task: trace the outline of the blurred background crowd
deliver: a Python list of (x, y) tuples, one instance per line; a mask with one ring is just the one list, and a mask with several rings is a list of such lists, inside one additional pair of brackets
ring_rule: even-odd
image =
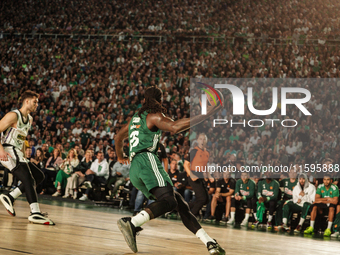
[[(236, 84), (244, 91), (249, 84), (256, 85), (254, 100), (257, 109), (270, 109), (272, 78), (309, 78), (300, 81), (298, 85), (309, 89), (313, 97), (306, 106), (313, 116), (303, 116), (296, 108), (289, 117), (298, 121), (299, 125), (294, 128), (283, 128), (279, 125), (256, 128), (238, 126), (232, 129), (229, 124), (211, 130), (207, 123), (181, 134), (162, 133), (159, 153), (165, 167), (169, 172), (174, 181), (187, 189), (186, 198), (187, 202), (195, 198), (186, 184), (183, 164), (185, 157), (196, 144), (197, 136), (203, 132), (207, 135), (207, 149), (210, 154), (209, 165), (240, 165), (281, 164), (320, 164), (328, 157), (338, 164), (340, 156), (339, 105), (340, 48), (339, 2), (334, 0), (290, 1), (196, 1), (99, 1), (21, 1), (15, 4), (11, 1), (5, 0), (0, 3), (1, 13), (0, 26), (0, 118), (10, 111), (19, 107), (18, 102), (21, 92), (29, 89), (39, 93), (39, 108), (32, 114), (34, 121), (27, 139), (26, 157), (45, 170), (46, 179), (37, 191), (42, 194), (78, 198), (85, 200), (92, 196), (90, 191), (96, 186), (104, 187), (112, 199), (117, 197), (118, 186), (122, 185), (132, 190), (129, 185), (128, 170), (117, 162), (115, 151), (115, 134), (142, 105), (145, 87), (158, 85), (163, 91), (163, 105), (167, 110), (167, 115), (175, 120), (197, 113), (190, 92), (190, 78), (248, 78)], [(215, 117), (221, 119), (232, 119), (232, 112), (223, 109)], [(2, 185), (10, 188), (17, 185), (16, 179), (11, 184), (6, 173)], [(97, 173), (91, 168), (91, 164), (103, 164), (103, 172)], [(227, 109), (233, 109), (230, 94), (226, 99)], [(78, 187), (83, 184), (87, 187), (82, 196), (78, 192)], [(322, 183), (310, 174), (309, 180), (316, 185)], [(138, 196), (136, 191), (130, 196), (134, 202)], [(86, 175), (97, 175), (96, 179), (86, 179)], [(129, 150), (126, 141), (124, 145), (126, 156)], [(245, 118), (252, 118), (251, 114), (247, 111)], [(110, 35), (109, 40), (101, 35)], [(283, 175), (278, 179), (289, 178)]]

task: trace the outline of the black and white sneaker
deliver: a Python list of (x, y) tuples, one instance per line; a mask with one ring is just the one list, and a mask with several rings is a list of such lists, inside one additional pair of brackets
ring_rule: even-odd
[(47, 219), (47, 214), (37, 213), (31, 213), (31, 214), (28, 218), (29, 222), (37, 224), (48, 225), (55, 225), (55, 223), (53, 221), (48, 218)]
[(0, 200), (5, 207), (7, 211), (10, 215), (14, 216), (16, 215), (15, 212), (13, 205), (14, 200), (11, 196), (11, 195), (7, 194), (9, 195), (1, 194), (0, 196)]
[(124, 237), (126, 242), (130, 248), (134, 253), (137, 253), (138, 251), (136, 241), (136, 234), (142, 230), (142, 228), (140, 227), (135, 227), (131, 222), (131, 217), (125, 217), (120, 219), (119, 219), (117, 223), (119, 228), (122, 233)]
[(208, 242), (207, 244), (207, 248), (208, 250), (210, 255), (225, 255), (225, 250), (215, 241), (217, 240), (213, 240), (216, 242)]

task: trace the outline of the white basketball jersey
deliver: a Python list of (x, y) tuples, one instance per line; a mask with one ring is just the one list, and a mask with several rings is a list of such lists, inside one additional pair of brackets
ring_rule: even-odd
[(11, 112), (15, 112), (17, 115), (17, 126), (16, 128), (10, 127), (4, 132), (2, 137), (1, 142), (2, 145), (6, 144), (11, 145), (20, 150), (23, 148), (23, 145), (26, 139), (27, 134), (31, 127), (31, 125), (30, 121), (32, 117), (28, 114), (28, 118), (26, 122), (23, 121), (23, 117), (20, 111), (18, 110), (14, 110)]

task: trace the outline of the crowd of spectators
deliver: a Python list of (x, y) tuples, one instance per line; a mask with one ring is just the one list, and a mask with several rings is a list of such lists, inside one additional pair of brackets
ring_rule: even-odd
[(320, 39), (335, 38), (339, 37), (339, 18), (337, 14), (340, 8), (339, 2), (335, 0), (290, 1), (282, 2), (277, 0), (273, 1), (260, 0), (256, 1), (247, 0), (237, 1), (233, 0), (221, 1), (204, 0), (200, 1), (191, 0), (183, 1), (158, 1), (154, 0), (121, 2), (108, 0), (100, 1), (86, 1), (82, 0), (70, 1), (60, 0), (38, 1), (20, 1), (15, 5), (9, 0), (0, 2), (0, 8), (3, 14), (0, 18), (0, 28), (5, 32), (30, 33), (32, 32), (62, 34), (115, 34), (124, 33), (169, 35), (173, 34), (227, 36), (245, 36), (250, 38), (254, 37), (287, 38), (298, 37)]
[[(113, 153), (116, 133), (141, 106), (145, 87), (158, 85), (164, 91), (163, 104), (167, 111), (167, 115), (175, 120), (195, 114), (196, 108), (190, 108), (190, 78), (243, 78), (254, 79), (238, 85), (243, 89), (258, 78), (265, 80), (257, 89), (255, 96), (258, 108), (269, 109), (271, 105), (271, 88), (270, 78), (330, 78), (311, 85), (307, 79), (298, 86), (310, 86), (312, 97), (307, 107), (313, 116), (302, 116), (296, 109), (290, 117), (300, 122), (296, 128), (271, 127), (267, 125), (259, 128), (220, 126), (212, 130), (207, 124), (179, 134), (163, 133), (161, 138), (170, 166), (174, 158), (180, 165), (190, 148), (199, 133), (204, 132), (208, 135), (207, 147), (213, 164), (227, 165), (294, 164), (304, 165), (322, 163), (325, 158), (332, 158), (335, 163), (340, 162), (339, 101), (340, 94), (336, 78), (340, 77), (340, 48), (321, 41), (317, 46), (310, 45), (306, 39), (303, 44), (267, 45), (265, 38), (291, 38), (296, 41), (302, 37), (323, 39), (336, 38), (340, 32), (337, 15), (340, 5), (336, 0), (297, 2), (261, 1), (188, 1), (184, 3), (173, 1), (132, 1), (121, 3), (110, 1), (21, 1), (15, 5), (10, 1), (1, 1), (0, 29), (4, 32), (25, 33), (31, 32), (73, 34), (117, 34), (122, 33), (126, 36), (108, 41), (66, 38), (60, 39), (27, 39), (17, 35), (0, 37), (0, 117), (19, 106), (18, 101), (21, 92), (30, 89), (40, 93), (38, 111), (32, 114), (34, 121), (27, 139), (29, 147), (25, 154), (31, 161), (42, 166), (49, 177), (49, 168), (61, 167), (65, 174), (59, 174), (57, 182), (51, 184), (47, 178), (38, 191), (43, 193), (54, 184), (58, 195), (67, 187), (66, 196), (78, 197), (76, 187), (83, 181), (87, 181), (88, 190), (95, 184), (101, 184), (101, 178), (80, 179), (86, 175), (97, 175), (91, 168), (92, 161), (102, 162), (102, 156), (107, 159), (109, 165), (116, 160)], [(136, 40), (133, 35), (146, 34), (224, 35), (230, 37), (245, 37), (250, 40), (236, 40), (233, 44), (222, 42), (193, 43), (170, 38), (165, 42)], [(109, 180), (117, 172), (121, 173), (110, 182), (125, 184), (128, 180), (125, 170), (105, 171), (105, 181)], [(229, 111), (221, 110), (216, 116), (221, 119), (232, 117)], [(232, 99), (227, 97), (227, 109), (232, 109)], [(321, 182), (309, 175), (310, 180), (317, 185)], [(124, 143), (125, 151), (128, 155), (128, 144)], [(74, 169), (64, 171), (68, 164)], [(192, 199), (188, 190), (187, 200)], [(253, 37), (263, 39), (251, 41)], [(253, 117), (247, 112), (246, 118)]]

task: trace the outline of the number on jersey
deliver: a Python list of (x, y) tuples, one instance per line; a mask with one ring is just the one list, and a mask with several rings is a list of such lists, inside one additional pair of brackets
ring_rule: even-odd
[(139, 140), (138, 135), (139, 135), (139, 131), (133, 131), (132, 133), (131, 131), (130, 138), (130, 152), (134, 146), (135, 147), (139, 144)]

